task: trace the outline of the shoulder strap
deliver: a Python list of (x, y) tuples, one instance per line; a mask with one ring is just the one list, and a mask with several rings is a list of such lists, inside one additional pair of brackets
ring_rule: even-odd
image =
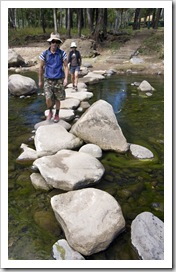
[(43, 56), (44, 54), (45, 61), (47, 61), (48, 55), (48, 50), (49, 49), (45, 50)]
[[(46, 51), (45, 49), (43, 56), (44, 54), (45, 60), (46, 62), (48, 59), (48, 53), (49, 49), (47, 49)], [(63, 62), (63, 52), (60, 48), (59, 51), (60, 60)]]

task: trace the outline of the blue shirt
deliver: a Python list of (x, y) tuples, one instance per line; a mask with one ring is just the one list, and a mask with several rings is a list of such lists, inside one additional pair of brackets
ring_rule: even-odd
[(66, 52), (58, 48), (57, 49), (55, 53), (51, 53), (50, 48), (47, 50), (43, 51), (39, 57), (39, 58), (45, 62), (45, 71), (44, 76), (45, 78), (54, 79), (60, 79), (65, 77), (64, 71), (63, 68), (63, 61), (67, 59), (67, 55)]

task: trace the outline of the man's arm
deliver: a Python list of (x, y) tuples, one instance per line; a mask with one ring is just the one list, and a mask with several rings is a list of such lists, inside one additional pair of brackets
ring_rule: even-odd
[(64, 67), (65, 78), (64, 81), (64, 86), (66, 86), (68, 82), (68, 71), (69, 73), (68, 68), (68, 62), (66, 58), (63, 63)]
[(39, 68), (38, 83), (40, 90), (42, 88), (43, 84), (43, 75), (44, 65), (44, 61), (42, 60), (40, 60)]
[(79, 51), (79, 55), (80, 67), (82, 63), (82, 58), (80, 53)]

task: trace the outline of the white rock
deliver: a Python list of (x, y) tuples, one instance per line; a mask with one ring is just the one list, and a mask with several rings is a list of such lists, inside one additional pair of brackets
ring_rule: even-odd
[(67, 191), (85, 187), (89, 184), (93, 184), (99, 181), (103, 175), (105, 170), (103, 166), (97, 159), (90, 155), (85, 153), (69, 150), (62, 150), (51, 156), (46, 156), (38, 159), (33, 162), (33, 165), (37, 167), (43, 177), (50, 186), (64, 190), (68, 190)]
[(128, 150), (129, 146), (126, 140), (118, 123), (112, 107), (110, 104), (103, 100), (99, 100), (91, 105), (75, 124), (72, 127), (70, 131), (72, 133), (86, 142), (84, 143), (92, 143), (97, 145), (103, 150), (113, 150), (119, 152), (125, 152)]
[(146, 91), (144, 92), (148, 91), (152, 91), (155, 89), (149, 84), (151, 83), (149, 83), (145, 80), (143, 80), (139, 86), (138, 88), (142, 91)]
[[(60, 119), (64, 120), (65, 121), (70, 121), (74, 119), (75, 115), (74, 110), (70, 109), (60, 109), (59, 114)], [(55, 112), (57, 110), (53, 109), (52, 112), (53, 112), (53, 116), (51, 120), (55, 119), (54, 118)], [(48, 116), (49, 110), (45, 110), (44, 115), (45, 113), (46, 118)]]
[(88, 77), (89, 79), (89, 77), (98, 79), (102, 79), (106, 78), (102, 75), (98, 73), (90, 72), (88, 74), (83, 77), (86, 78)]
[(8, 81), (8, 88), (11, 94), (17, 96), (25, 95), (29, 94), (36, 93), (37, 89), (36, 83), (35, 82), (32, 78), (23, 76), (18, 74), (12, 74), (14, 75), (10, 75)]
[(72, 98), (79, 99), (81, 101), (88, 100), (93, 97), (93, 93), (91, 92), (69, 92), (71, 93), (66, 93), (66, 98)]
[(60, 239), (62, 240), (59, 240), (54, 244), (52, 249), (53, 253), (53, 255), (54, 259), (59, 260), (84, 260), (85, 258), (78, 252), (71, 248), (65, 239)]
[(139, 254), (143, 260), (164, 260), (164, 223), (158, 218), (151, 213), (149, 212), (144, 212), (140, 214), (132, 221), (131, 228), (131, 237), (132, 243), (137, 250)]
[(67, 131), (69, 131), (71, 127), (71, 125), (67, 122), (61, 119), (60, 119), (58, 123), (54, 123), (53, 121), (49, 120), (45, 120), (35, 124), (34, 128), (35, 128), (36, 131), (38, 128), (38, 127), (48, 125), (55, 125), (57, 124), (64, 127)]
[(40, 126), (37, 130), (35, 135), (34, 142), (38, 156), (41, 156), (54, 154), (58, 151), (64, 149), (73, 149), (78, 148), (82, 145), (83, 141), (77, 137), (70, 133), (63, 127), (57, 124), (53, 124), (53, 125)]
[(148, 149), (142, 146), (134, 144), (130, 144), (130, 150), (132, 155), (137, 158), (142, 159), (150, 159), (154, 157), (153, 153)]
[(122, 213), (121, 208), (117, 201), (109, 194), (101, 190), (96, 189), (92, 188), (88, 188), (69, 192), (63, 194), (57, 195), (51, 198), (51, 205), (57, 219), (64, 231), (67, 240), (70, 246), (75, 250), (86, 256), (91, 255), (95, 253), (106, 249), (115, 237), (123, 231), (125, 227), (125, 221)]
[(102, 156), (102, 151), (100, 147), (94, 144), (85, 144), (87, 145), (83, 145), (79, 150), (79, 152), (82, 152), (87, 153), (95, 157), (96, 158), (101, 158)]
[(45, 180), (41, 175), (42, 174), (36, 173), (32, 173), (30, 176), (31, 181), (35, 189), (39, 189), (47, 191), (51, 190), (53, 187), (48, 185)]
[(38, 158), (38, 154), (37, 154), (36, 150), (33, 149), (28, 147), (26, 144), (22, 143), (20, 147), (22, 150), (23, 148), (23, 151), (17, 159), (18, 162), (24, 162), (33, 161), (37, 159)]
[(79, 104), (80, 104), (80, 100), (79, 99), (71, 98), (70, 99), (66, 99), (62, 101), (61, 102), (60, 109), (73, 109), (73, 110), (77, 108), (78, 108)]

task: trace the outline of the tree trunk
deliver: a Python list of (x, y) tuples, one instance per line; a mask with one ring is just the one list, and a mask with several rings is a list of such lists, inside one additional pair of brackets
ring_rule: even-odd
[(160, 13), (161, 15), (162, 8), (158, 8), (156, 13), (156, 17), (154, 23), (153, 28), (156, 29), (158, 28), (158, 24), (160, 17)]
[(103, 14), (104, 10), (105, 9), (101, 8), (99, 9), (98, 10), (97, 19), (97, 23), (95, 28), (94, 37), (95, 40), (98, 44), (100, 41), (100, 32), (102, 28), (103, 30)]
[(43, 33), (46, 33), (46, 29), (45, 16), (45, 10), (41, 8), (40, 10), (41, 12), (41, 24), (43, 31)]
[(82, 9), (80, 10), (81, 9), (77, 9), (77, 13), (78, 23), (78, 36), (80, 39), (81, 35), (81, 30), (82, 20), (81, 22), (82, 16)]
[(53, 8), (53, 12), (54, 24), (54, 32), (57, 33), (58, 33), (57, 22), (56, 9), (57, 8)]
[(68, 8), (67, 13), (67, 32), (68, 38), (71, 38), (71, 10), (72, 9)]
[(93, 13), (92, 8), (87, 8), (87, 15), (88, 25), (91, 32), (92, 34), (93, 32)]
[(107, 8), (104, 8), (104, 21), (103, 19), (104, 22), (103, 27), (103, 31), (104, 39), (108, 38), (107, 37), (107, 31), (108, 17), (108, 12)]
[(62, 8), (60, 8), (60, 18), (59, 23), (60, 21), (59, 26), (61, 29), (62, 27)]
[(9, 8), (8, 11), (8, 15), (9, 19), (8, 17), (9, 23), (10, 28), (12, 28), (16, 29), (16, 20), (15, 16), (16, 12), (15, 10), (17, 9), (14, 8)]
[(135, 12), (135, 16), (133, 26), (133, 30), (141, 29), (140, 28), (139, 18), (140, 16), (140, 11), (141, 9), (140, 8), (136, 8)]
[(153, 10), (152, 23), (152, 27), (154, 27), (156, 14), (156, 9)]

